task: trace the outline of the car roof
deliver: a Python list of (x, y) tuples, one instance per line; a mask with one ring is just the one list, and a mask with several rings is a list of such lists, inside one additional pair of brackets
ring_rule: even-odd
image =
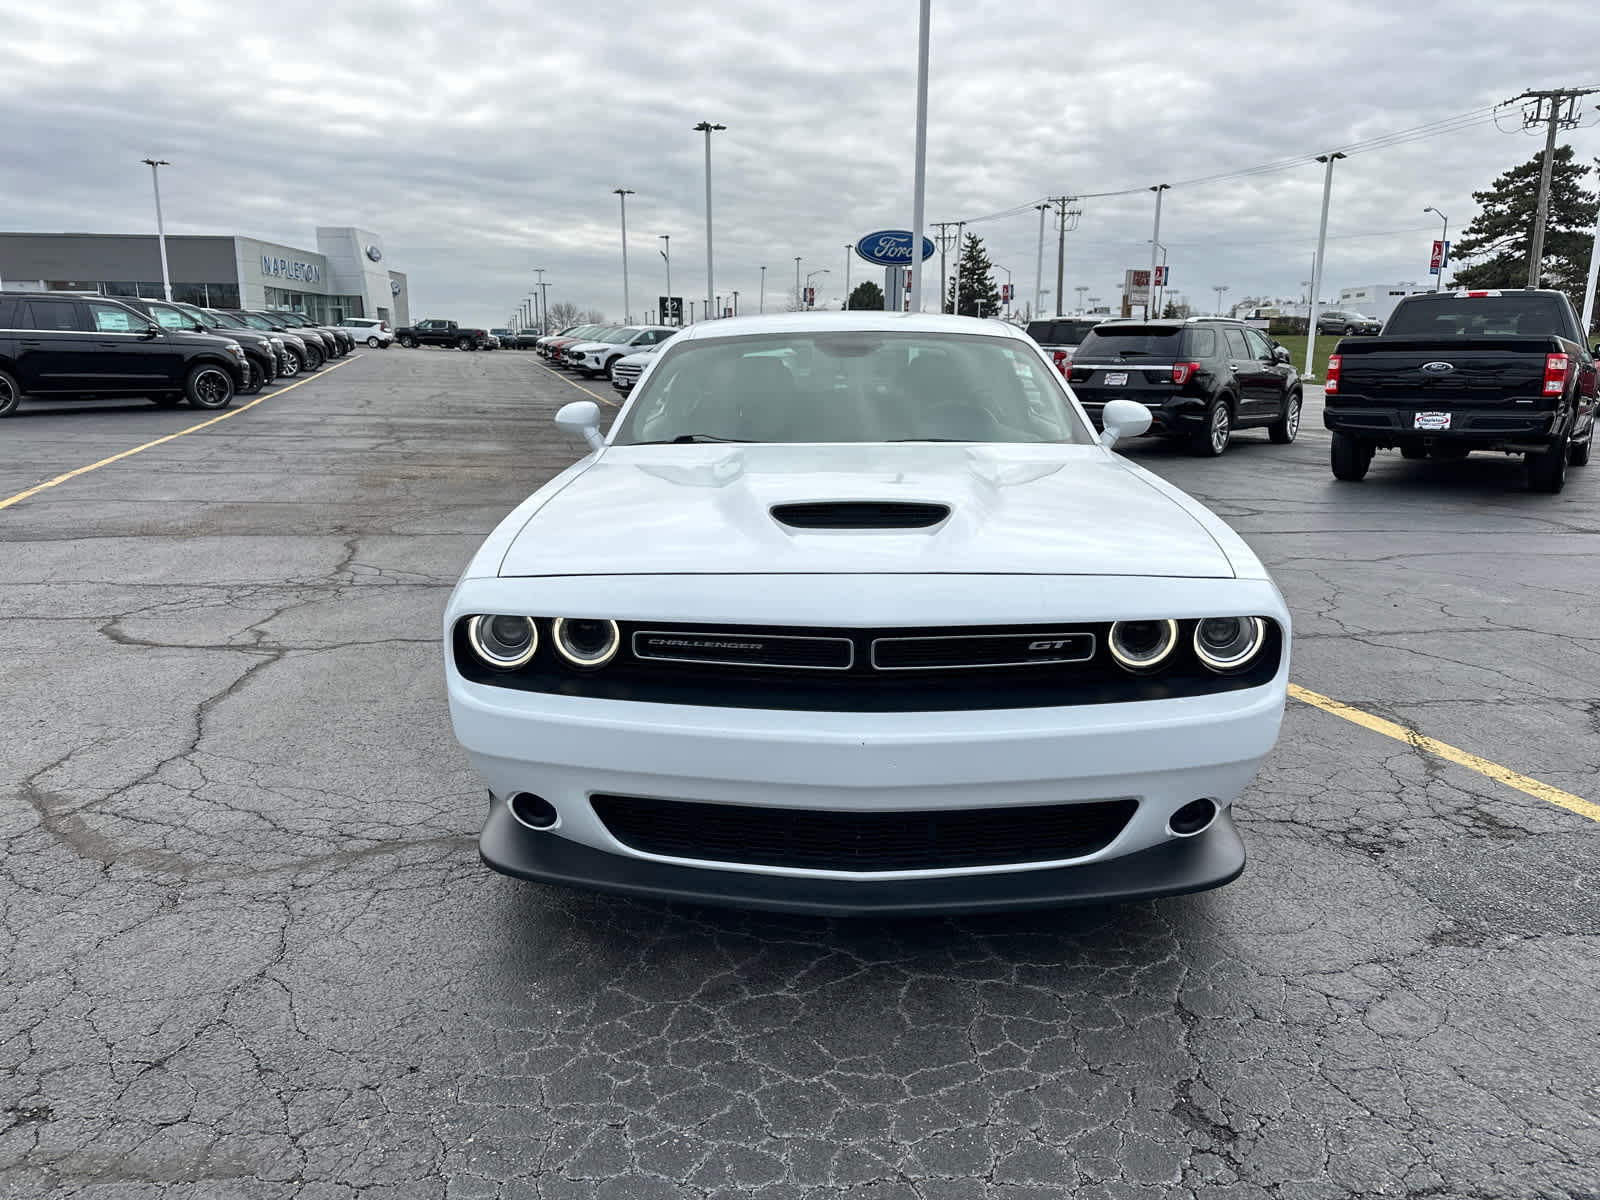
[(683, 328), (675, 340), (721, 337), (755, 336), (774, 333), (852, 331), (963, 334), (1027, 340), (1024, 331), (998, 320), (929, 313), (908, 313), (829, 310), (726, 318), (703, 321)]

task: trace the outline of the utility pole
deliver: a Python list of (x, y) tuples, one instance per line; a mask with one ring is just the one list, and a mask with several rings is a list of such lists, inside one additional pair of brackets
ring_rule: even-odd
[(1324, 189), (1321, 210), (1317, 251), (1312, 274), (1313, 278), (1309, 312), (1307, 356), (1302, 378), (1312, 380), (1317, 378), (1314, 369), (1319, 299), (1323, 275), (1326, 236), (1333, 170), (1335, 161), (1347, 157), (1342, 153), (1337, 152), (1327, 155), (1317, 156), (1316, 161), (1326, 164)]
[(1050, 207), (1050, 203), (1043, 203), (1036, 206), (1040, 214), (1038, 247), (1036, 263), (1036, 282), (1034, 304), (1035, 314), (1043, 314), (1042, 269), (1046, 215)]
[(945, 311), (947, 284), (946, 253), (950, 240), (948, 230), (957, 226), (956, 222), (933, 223), (933, 227), (939, 231), (938, 242), (940, 253), (940, 300), (939, 309), (941, 313)]
[(1154, 192), (1156, 198), (1149, 280), (1146, 292), (1146, 304), (1145, 317), (1147, 321), (1155, 316), (1154, 307), (1157, 259), (1159, 240), (1162, 198), (1163, 192), (1170, 189), (1170, 184), (1153, 185), (1149, 190)]
[(1081, 209), (1067, 206), (1077, 198), (1070, 196), (1057, 196), (1049, 198), (1058, 208), (1058, 257), (1055, 295), (1056, 299), (1055, 316), (1062, 317), (1064, 282), (1064, 247), (1065, 233), (1076, 226), (1076, 218), (1081, 215)]
[(961, 292), (961, 269), (963, 249), (962, 245), (965, 222), (958, 222), (956, 226), (957, 230), (956, 239), (957, 260), (954, 297), (952, 315), (959, 315)]
[(158, 170), (160, 166), (171, 164), (166, 160), (156, 160), (152, 158), (141, 160), (152, 168), (152, 173), (158, 229), (158, 238), (163, 279), (164, 297), (170, 303), (173, 299), (171, 286), (160, 196)]
[(1533, 109), (1524, 111), (1523, 128), (1531, 128), (1542, 123), (1547, 124), (1547, 134), (1528, 267), (1528, 287), (1538, 287), (1541, 283), (1543, 250), (1547, 223), (1557, 129), (1575, 128), (1579, 122), (1577, 103), (1580, 97), (1599, 92), (1600, 88), (1529, 90), (1512, 100), (1534, 100)]

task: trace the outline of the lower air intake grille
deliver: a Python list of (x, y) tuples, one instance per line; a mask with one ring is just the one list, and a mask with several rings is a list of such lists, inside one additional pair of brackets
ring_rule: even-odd
[(770, 511), (773, 517), (782, 524), (801, 529), (879, 529), (926, 528), (937, 524), (949, 516), (950, 508), (944, 504), (889, 501), (850, 501), (846, 502), (824, 502), (792, 503), (773, 506)]
[(1129, 821), (1138, 803), (1131, 799), (1012, 808), (900, 812), (848, 812), (780, 809), (595, 794), (590, 801), (610, 833), (632, 849), (663, 856), (748, 865), (865, 872), (995, 866), (1069, 859), (1089, 855), (1109, 845)]

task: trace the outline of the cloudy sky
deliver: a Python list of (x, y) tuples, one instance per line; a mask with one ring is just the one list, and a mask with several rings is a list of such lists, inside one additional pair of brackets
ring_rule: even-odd
[[(717, 288), (753, 311), (765, 264), (769, 307), (794, 285), (796, 255), (825, 299), (842, 295), (847, 244), (868, 231), (911, 223), (916, 51), (916, 0), (675, 0), (671, 3), (326, 2), (5, 0), (6, 64), (0, 72), (0, 230), (141, 232), (154, 224), (145, 156), (165, 158), (163, 197), (169, 233), (240, 233), (312, 249), (316, 224), (360, 224), (384, 236), (390, 265), (409, 273), (413, 314), (500, 325), (545, 267), (551, 299), (623, 312), (616, 187), (627, 187), (634, 315), (663, 290), (659, 234), (670, 234), (676, 292), (691, 298), (705, 291), (703, 118), (728, 126), (712, 144)], [(1124, 268), (1148, 265), (1153, 183), (1169, 182), (1161, 225), (1176, 288), (1209, 309), (1216, 294), (1299, 297), (1314, 251), (1323, 170), (1315, 163), (1205, 183), (1186, 182), (1286, 161), (1469, 115), (1436, 135), (1356, 152), (1336, 167), (1324, 297), (1356, 284), (1425, 278), (1437, 206), (1458, 230), (1475, 214), (1470, 192), (1541, 148), (1510, 110), (1488, 110), (1525, 89), (1600, 84), (1600, 26), (1592, 0), (1322, 0), (1271, 5), (1230, 0), (1125, 0), (1124, 4), (933, 0), (927, 220), (982, 218), (1056, 194), (1135, 193), (1087, 198), (1066, 246), (1065, 291), (1115, 299)], [(1031, 300), (1038, 243), (1038, 212), (970, 224)], [(1585, 102), (1585, 127), (1564, 136), (1586, 161), (1600, 155), (1599, 94)], [(1044, 286), (1055, 285), (1052, 233)]]

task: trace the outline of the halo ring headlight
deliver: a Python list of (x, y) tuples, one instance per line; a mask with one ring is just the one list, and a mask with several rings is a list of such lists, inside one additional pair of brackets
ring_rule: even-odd
[(1265, 625), (1261, 617), (1208, 617), (1196, 623), (1193, 644), (1195, 654), (1203, 665), (1214, 672), (1225, 673), (1241, 670), (1259, 654), (1266, 641)]
[(573, 667), (588, 670), (598, 669), (612, 660), (620, 646), (620, 632), (616, 621), (607, 619), (556, 618), (552, 626), (552, 641), (559, 656)]
[(528, 664), (538, 647), (538, 634), (536, 624), (529, 617), (495, 614), (472, 616), (468, 623), (467, 630), (469, 644), (479, 659), (492, 668), (499, 670), (514, 670)]
[(1176, 620), (1117, 621), (1112, 624), (1107, 641), (1108, 648), (1114, 660), (1124, 669), (1135, 672), (1153, 671), (1165, 664), (1178, 645), (1179, 629)]

